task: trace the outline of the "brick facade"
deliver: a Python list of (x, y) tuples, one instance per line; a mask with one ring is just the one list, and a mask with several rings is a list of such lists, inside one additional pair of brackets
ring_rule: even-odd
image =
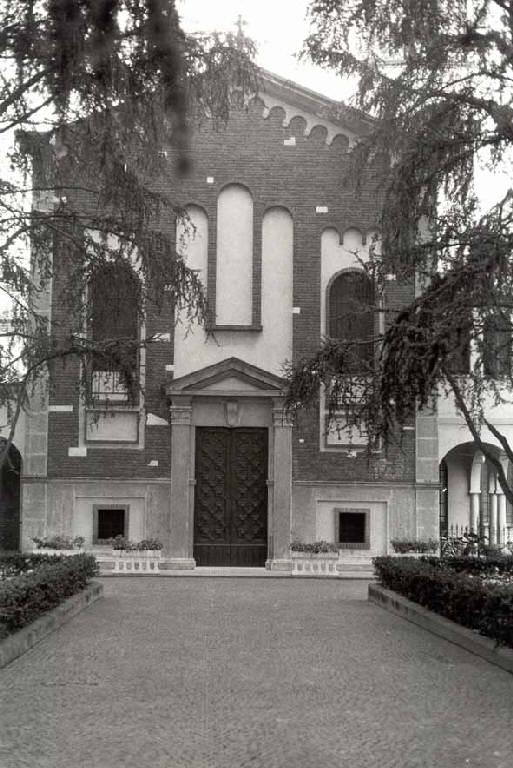
[[(354, 227), (364, 235), (377, 228), (379, 203), (370, 184), (359, 194), (344, 180), (348, 171), (348, 150), (357, 133), (366, 129), (365, 122), (347, 109), (338, 120), (325, 118), (334, 104), (277, 78), (271, 78), (260, 97), (234, 112), (228, 124), (215, 127), (205, 120), (194, 132), (191, 145), (192, 171), (186, 178), (170, 182), (168, 174), (154, 181), (155, 189), (167, 193), (179, 206), (198, 205), (208, 216), (208, 270), (207, 291), (211, 314), (215, 318), (216, 270), (216, 222), (218, 193), (228, 184), (241, 184), (250, 191), (253, 201), (252, 328), (230, 330), (231, 345), (237, 347), (236, 358), (254, 363), (248, 355), (255, 338), (262, 333), (262, 225), (265, 212), (274, 206), (287, 209), (293, 220), (293, 276), (292, 353), (296, 358), (315, 352), (321, 335), (321, 235), (326, 228), (335, 228), (340, 235)], [(160, 423), (144, 425), (144, 447), (87, 446), (87, 456), (70, 456), (68, 448), (80, 445), (80, 411), (78, 363), (71, 361), (53, 365), (49, 391), (47, 483), (93, 482), (96, 496), (100, 494), (102, 482), (122, 480), (138, 482), (147, 489), (170, 481), (172, 436), (169, 421), (169, 401), (164, 390), (172, 384), (172, 373), (167, 369), (174, 364), (174, 327), (172, 307), (166, 306), (159, 314), (148, 312), (146, 332), (168, 334), (169, 340), (150, 345), (146, 352), (145, 412), (158, 417)], [(352, 458), (342, 451), (321, 451), (319, 412), (302, 414), (292, 432), (292, 482), (327, 487), (340, 503), (354, 499), (354, 486), (363, 502), (372, 496), (375, 503), (387, 504), (399, 488), (405, 489), (405, 510), (414, 498), (416, 449), (415, 431), (404, 432), (401, 447), (392, 447), (369, 458), (361, 453)], [(385, 300), (389, 307), (399, 306), (413, 297), (413, 286), (389, 284)], [(65, 303), (60, 299), (61, 285), (53, 284), (52, 318), (62, 324), (66, 312)], [(410, 520), (402, 520), (399, 527), (415, 535), (413, 510)], [(175, 154), (170, 146), (162, 156), (162, 163), (172, 167)], [(433, 503), (426, 529), (435, 530)], [(72, 412), (52, 411), (51, 406), (73, 406)], [(297, 509), (297, 521), (305, 520), (309, 510)], [(169, 233), (174, 233), (175, 225), (171, 213), (168, 218)], [(222, 341), (228, 332), (214, 329), (214, 334)], [(292, 529), (295, 512), (294, 490), (292, 494)], [(387, 545), (385, 540), (377, 547), (382, 551)], [(88, 207), (86, 198), (76, 202)]]

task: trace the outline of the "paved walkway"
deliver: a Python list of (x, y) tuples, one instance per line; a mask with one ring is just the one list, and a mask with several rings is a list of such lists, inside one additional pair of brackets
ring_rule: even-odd
[(105, 597), (0, 673), (0, 768), (317, 768), (510, 768), (513, 764), (513, 675), (366, 602), (366, 583), (322, 580), (105, 578)]

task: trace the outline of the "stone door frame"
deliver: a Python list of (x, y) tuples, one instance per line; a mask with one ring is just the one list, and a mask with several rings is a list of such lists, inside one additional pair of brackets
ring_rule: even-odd
[(197, 567), (193, 555), (195, 474), (195, 427), (200, 426), (221, 426), (226, 427), (249, 426), (267, 427), (269, 436), (268, 457), (268, 556), (265, 568), (276, 570), (291, 570), (290, 550), (292, 467), (291, 435), (292, 423), (284, 408), (285, 382), (279, 377), (235, 358), (230, 358), (217, 364), (176, 379), (169, 384), (166, 390), (170, 403), (171, 441), (171, 493), (168, 542), (165, 551), (165, 567), (169, 569), (191, 569)]

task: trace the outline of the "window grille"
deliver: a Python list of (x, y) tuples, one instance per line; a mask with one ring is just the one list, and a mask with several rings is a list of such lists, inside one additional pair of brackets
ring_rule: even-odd
[(349, 271), (341, 273), (334, 279), (329, 288), (328, 301), (328, 336), (345, 341), (358, 342), (351, 346), (347, 363), (348, 373), (355, 373), (371, 364), (374, 355), (375, 315), (375, 294), (372, 282), (365, 273), (358, 271)]

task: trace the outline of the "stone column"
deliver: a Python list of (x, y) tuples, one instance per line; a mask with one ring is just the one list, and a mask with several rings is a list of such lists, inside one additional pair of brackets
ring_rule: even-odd
[(498, 502), (498, 529), (497, 542), (503, 545), (507, 543), (507, 532), (506, 528), (507, 524), (506, 509), (506, 498), (504, 492), (500, 492), (497, 494)]
[[(509, 536), (507, 526), (507, 500), (499, 481), (497, 480), (496, 488), (499, 495), (498, 502), (498, 513), (499, 543), (505, 546), (508, 542)], [(501, 452), (500, 460), (506, 479), (508, 476), (509, 460), (507, 456), (504, 452)]]
[(497, 543), (497, 505), (496, 482), (495, 474), (490, 472), (489, 479), (489, 544), (493, 545)]
[(470, 519), (470, 528), (473, 533), (478, 533), (479, 529), (480, 498), (480, 492), (473, 492), (470, 494), (471, 498)]
[(171, 489), (170, 520), (169, 529), (170, 533), (165, 560), (163, 564), (164, 569), (192, 569), (196, 566), (193, 556), (193, 520), (194, 486), (192, 456), (192, 403), (191, 398), (175, 397), (170, 408), (171, 434)]
[(415, 499), (415, 528), (418, 538), (437, 538), (439, 533), (440, 498), (439, 485), (438, 430), (438, 420), (436, 410), (425, 409), (416, 413), (416, 425), (415, 438), (416, 442), (415, 459), (415, 476), (416, 480)]
[(275, 402), (272, 413), (273, 421), (273, 445), (272, 474), (268, 481), (269, 487), (269, 549), (266, 569), (291, 571), (292, 565), (290, 554), (292, 479), (292, 453), (291, 444), (292, 422), (280, 402)]
[(479, 534), (481, 530), (480, 510), (481, 506), (481, 483), (482, 467), (486, 457), (478, 450), (474, 455), (470, 475), (470, 517), (469, 521), (472, 532)]

